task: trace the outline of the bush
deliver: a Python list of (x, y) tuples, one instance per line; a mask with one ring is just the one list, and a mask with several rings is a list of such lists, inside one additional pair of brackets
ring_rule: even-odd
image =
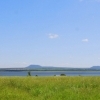
[(31, 72), (29, 70), (28, 75), (29, 76), (31, 76)]
[(66, 74), (60, 74), (60, 76), (66, 76)]
[(39, 75), (34, 75), (37, 76)]

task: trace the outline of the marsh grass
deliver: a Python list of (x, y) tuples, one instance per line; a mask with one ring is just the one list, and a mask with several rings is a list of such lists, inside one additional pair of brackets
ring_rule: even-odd
[(63, 77), (58, 76), (60, 77), (0, 77), (0, 100), (100, 100), (100, 77), (85, 77), (81, 76), (73, 77), (61, 76)]

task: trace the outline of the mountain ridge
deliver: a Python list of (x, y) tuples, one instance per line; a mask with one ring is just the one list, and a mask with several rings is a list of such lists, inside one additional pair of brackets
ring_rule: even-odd
[(100, 66), (92, 66), (91, 69), (100, 69)]

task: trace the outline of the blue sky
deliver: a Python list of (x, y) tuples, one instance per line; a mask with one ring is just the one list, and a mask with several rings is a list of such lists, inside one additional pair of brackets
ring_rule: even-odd
[(90, 67), (96, 65), (100, 65), (100, 11), (100, 0), (1, 0), (0, 3), (0, 67), (25, 67), (31, 64), (36, 64), (44, 66), (49, 66), (80, 67)]

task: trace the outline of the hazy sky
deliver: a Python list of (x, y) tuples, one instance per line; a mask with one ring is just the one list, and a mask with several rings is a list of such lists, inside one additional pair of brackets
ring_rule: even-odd
[(0, 67), (25, 67), (31, 64), (36, 64), (46, 66), (54, 66), (75, 67), (90, 67), (94, 65), (100, 65), (100, 0), (0, 0)]

